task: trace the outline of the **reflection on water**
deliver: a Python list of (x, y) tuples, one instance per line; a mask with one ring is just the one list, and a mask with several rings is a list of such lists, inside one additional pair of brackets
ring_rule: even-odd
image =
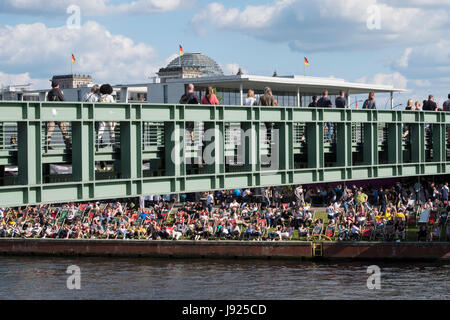
[[(450, 288), (448, 279), (450, 268), (450, 264), (398, 263), (378, 263), (381, 269), (381, 290), (367, 290), (367, 267), (372, 264), (368, 262), (340, 263), (325, 263), (285, 261), (189, 260), (143, 259), (63, 258), (9, 257), (0, 257), (0, 299), (359, 299), (450, 299)], [(81, 290), (68, 290), (66, 285), (67, 277), (66, 270), (69, 265), (78, 265), (81, 269)]]

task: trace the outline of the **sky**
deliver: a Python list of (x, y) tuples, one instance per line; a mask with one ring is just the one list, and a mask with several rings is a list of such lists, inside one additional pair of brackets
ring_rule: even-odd
[(161, 68), (177, 55), (179, 44), (183, 46), (185, 52), (200, 52), (216, 60), (226, 74), (236, 73), (240, 67), (248, 74), (271, 76), (275, 71), (280, 75), (304, 74), (304, 57), (308, 58), (310, 66), (306, 68), (306, 75), (325, 77), (332, 76), (350, 81), (389, 85), (410, 91), (396, 95), (396, 102), (405, 104), (408, 98), (421, 101), (433, 93), (441, 106), (450, 91), (450, 0), (268, 0), (264, 1), (155, 0), (0, 0), (0, 86), (31, 83), (34, 88), (47, 88), (52, 75), (71, 73), (71, 53), (77, 58), (72, 72), (92, 75), (96, 83), (146, 83)]

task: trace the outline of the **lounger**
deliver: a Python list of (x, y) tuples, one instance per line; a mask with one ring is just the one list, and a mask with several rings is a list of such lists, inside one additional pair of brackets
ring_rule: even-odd
[(422, 210), (421, 214), (420, 215), (420, 219), (419, 217), (418, 223), (428, 223), (430, 215), (430, 211), (428, 210)]

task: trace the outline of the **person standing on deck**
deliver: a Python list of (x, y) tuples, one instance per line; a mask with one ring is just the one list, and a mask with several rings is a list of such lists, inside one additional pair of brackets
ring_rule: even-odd
[(335, 100), (335, 104), (336, 108), (346, 108), (347, 106), (347, 101), (345, 97), (345, 91), (341, 90), (340, 93), (340, 94)]
[[(331, 101), (328, 97), (328, 91), (326, 90), (323, 91), (323, 95), (318, 101), (318, 107), (321, 108), (333, 108), (332, 102)], [(328, 132), (327, 136), (327, 140), (330, 141), (332, 140), (333, 130), (333, 123), (329, 122), (327, 122)]]
[[(66, 100), (58, 82), (56, 80), (52, 80), (52, 85), (51, 83), (52, 88), (49, 92), (47, 96), (47, 101), (56, 102), (62, 102)], [(57, 123), (64, 138), (64, 141), (67, 149), (71, 149), (70, 137), (67, 131), (67, 122), (57, 122)], [(47, 145), (49, 150), (54, 149), (50, 146), (55, 124), (55, 122), (48, 122), (47, 127)]]
[(202, 98), (201, 103), (205, 105), (219, 105), (219, 102), (216, 96), (213, 91), (213, 88), (210, 86), (208, 86), (206, 92), (205, 96)]
[(363, 105), (363, 109), (376, 109), (376, 103), (374, 97), (374, 92), (370, 92), (368, 98), (369, 99), (366, 99)]

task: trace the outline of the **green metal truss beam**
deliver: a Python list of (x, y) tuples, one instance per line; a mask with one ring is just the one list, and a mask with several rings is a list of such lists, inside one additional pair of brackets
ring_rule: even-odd
[[(18, 185), (0, 186), (0, 206), (16, 206), (30, 204), (130, 197), (151, 194), (180, 193), (220, 189), (329, 182), (426, 175), (450, 174), (450, 163), (447, 159), (446, 125), (450, 125), (450, 113), (378, 110), (321, 109), (282, 107), (258, 107), (145, 104), (98, 104), (80, 103), (14, 102), (0, 102), (0, 122), (16, 122), (18, 129), (18, 147), (16, 163), (19, 170)], [(203, 174), (188, 174), (186, 162), (187, 155), (185, 130), (187, 122), (203, 122), (206, 131), (211, 130), (216, 133), (208, 139), (214, 148), (209, 150), (214, 163), (207, 163)], [(164, 145), (162, 153), (165, 170), (163, 176), (143, 177), (143, 159), (153, 159), (143, 147), (142, 133), (145, 122), (164, 122)], [(49, 156), (42, 148), (42, 125), (50, 121), (70, 122), (72, 127), (72, 154)], [(244, 164), (239, 172), (227, 172), (225, 161), (225, 128), (227, 123), (241, 123), (241, 127), (247, 134), (242, 139), (245, 144), (243, 160)], [(95, 149), (95, 125), (96, 121), (114, 121), (120, 124), (120, 152), (116, 155), (97, 155)], [(44, 183), (43, 165), (52, 161), (71, 161), (73, 182), (57, 183)], [(277, 132), (275, 139), (278, 143), (272, 146), (272, 156), (277, 156), (277, 167), (266, 167), (261, 160), (262, 134), (265, 123), (272, 123)], [(294, 158), (294, 146), (300, 142), (294, 140), (294, 126), (297, 122), (305, 124), (305, 168), (295, 169)], [(327, 122), (333, 122), (336, 135), (336, 161), (333, 167), (326, 166), (324, 135), (324, 127)], [(352, 166), (352, 123), (361, 123), (363, 128), (362, 165)], [(95, 180), (95, 162), (113, 158), (120, 178), (113, 180)], [(387, 125), (387, 164), (380, 164), (378, 157), (378, 127), (381, 122)], [(402, 138), (402, 124), (409, 124), (411, 144), (411, 162), (403, 163)], [(430, 162), (425, 159), (426, 140), (425, 129), (426, 124), (432, 128), (433, 155)], [(14, 157), (6, 150), (0, 150), (0, 165), (8, 164)]]

